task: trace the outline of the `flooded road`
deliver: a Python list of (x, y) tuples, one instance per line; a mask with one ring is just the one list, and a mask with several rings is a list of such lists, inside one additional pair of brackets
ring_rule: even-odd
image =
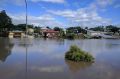
[[(12, 39), (4, 38), (0, 38), (0, 79), (120, 79), (120, 40), (104, 39), (99, 39), (101, 40), (95, 39), (75, 40), (66, 40), (48, 39), (43, 39), (39, 38), (33, 39), (22, 39), (18, 38)], [(64, 55), (67, 50), (68, 52), (69, 47), (73, 44), (75, 44), (85, 51), (90, 53), (94, 56), (95, 60), (95, 62), (93, 63), (86, 63), (82, 62), (78, 63), (69, 61), (64, 59)]]

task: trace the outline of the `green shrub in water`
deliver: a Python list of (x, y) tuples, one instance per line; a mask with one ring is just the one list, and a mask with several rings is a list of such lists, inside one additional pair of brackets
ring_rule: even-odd
[(83, 51), (75, 45), (73, 45), (69, 48), (71, 49), (67, 52), (66, 51), (65, 57), (66, 59), (78, 62), (81, 61), (89, 62), (93, 62), (94, 60), (93, 56), (90, 54), (84, 51)]

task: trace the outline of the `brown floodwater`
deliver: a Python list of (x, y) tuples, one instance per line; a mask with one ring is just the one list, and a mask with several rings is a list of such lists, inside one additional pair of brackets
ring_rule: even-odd
[[(33, 39), (24, 39), (16, 38), (12, 39), (4, 38), (0, 38), (0, 79), (120, 79), (120, 40), (106, 39), (95, 39), (75, 40), (70, 40), (46, 39), (37, 38)], [(66, 51), (67, 51), (72, 44), (76, 44), (78, 46), (83, 50), (90, 53), (94, 56), (95, 60), (95, 62), (94, 63), (90, 63), (80, 62), (79, 63), (70, 61), (64, 59), (64, 55)]]

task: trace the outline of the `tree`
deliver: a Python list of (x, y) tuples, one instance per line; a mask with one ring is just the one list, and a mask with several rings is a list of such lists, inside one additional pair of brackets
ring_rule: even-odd
[(60, 31), (62, 29), (58, 27), (54, 27), (55, 32), (56, 31)]
[(60, 37), (65, 37), (65, 33), (63, 29), (59, 27), (54, 27), (54, 31), (59, 31), (60, 35)]
[(40, 33), (41, 27), (37, 26), (39, 27), (35, 26), (34, 29), (34, 33)]
[(48, 26), (45, 28), (50, 29), (52, 29)]
[(107, 26), (106, 27), (106, 31), (116, 33), (114, 32), (119, 32), (119, 28), (115, 26), (111, 25)]
[(99, 27), (90, 28), (90, 30), (97, 31), (104, 31), (104, 26), (97, 26)]
[(87, 30), (90, 28), (86, 27), (84, 28)]
[[(19, 24), (14, 26), (14, 30), (26, 31), (26, 24)], [(27, 25), (27, 28), (33, 28), (33, 25)]]
[(6, 14), (5, 10), (4, 10), (0, 12), (0, 28), (2, 32), (6, 32), (10, 30), (12, 26), (13, 25), (10, 17)]
[(15, 30), (26, 31), (26, 24), (19, 24), (15, 26), (14, 29)]
[(67, 33), (86, 33), (86, 30), (82, 28), (79, 26), (75, 27), (71, 27), (67, 28)]

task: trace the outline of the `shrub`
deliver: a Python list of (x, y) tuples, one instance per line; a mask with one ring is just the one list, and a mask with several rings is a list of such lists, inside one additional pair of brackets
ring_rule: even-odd
[(93, 56), (90, 54), (84, 51), (83, 51), (75, 45), (73, 45), (69, 48), (71, 49), (67, 52), (66, 51), (65, 57), (66, 59), (78, 62), (81, 61), (89, 62), (93, 62), (94, 60)]

